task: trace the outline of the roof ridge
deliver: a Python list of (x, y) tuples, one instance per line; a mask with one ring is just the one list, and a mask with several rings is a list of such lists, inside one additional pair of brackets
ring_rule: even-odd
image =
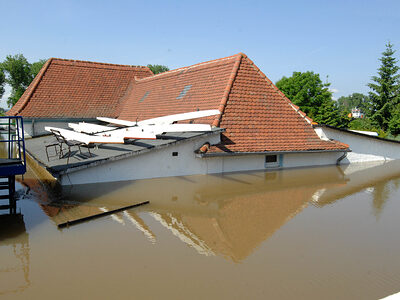
[(240, 53), (243, 57), (247, 59), (249, 62), (263, 78), (267, 80), (267, 81), (273, 89), (277, 91), (278, 93), (288, 104), (290, 106), (304, 119), (311, 125), (315, 122), (303, 112), (302, 112), (298, 106), (292, 103), (290, 99), (288, 99), (284, 93), (278, 89), (274, 83), (256, 66), (254, 62), (243, 53)]
[[(20, 113), (25, 107), (28, 103), (34, 91), (35, 91), (41, 80), (54, 58), (49, 58), (43, 66), (39, 72), (34, 79), (35, 83), (34, 81), (32, 88), (28, 91), (27, 95), (24, 100), (20, 107), (14, 115), (16, 115)], [(36, 78), (36, 82), (35, 80)]]
[(148, 77), (143, 78), (136, 80), (139, 82), (146, 80), (157, 78), (164, 76), (170, 75), (184, 70), (203, 66), (208, 64), (215, 63), (221, 61), (232, 59), (244, 55), (241, 53), (239, 53), (237, 54), (221, 58), (203, 62), (188, 66), (183, 67), (176, 69), (175, 69), (161, 73)]
[(54, 61), (60, 61), (65, 62), (78, 63), (98, 65), (106, 67), (108, 66), (113, 67), (133, 68), (136, 68), (147, 69), (151, 71), (147, 66), (131, 65), (116, 64), (110, 63), (98, 62), (90, 61), (78, 60), (72, 59), (54, 58), (50, 58)]
[(213, 126), (217, 127), (219, 126), (226, 107), (231, 89), (232, 89), (233, 83), (237, 75), (238, 71), (242, 58), (244, 54), (240, 53), (236, 55), (236, 60), (234, 65), (227, 85), (224, 91), (223, 98), (222, 96), (221, 102), (218, 109), (220, 113), (221, 114), (217, 115), (212, 124)]

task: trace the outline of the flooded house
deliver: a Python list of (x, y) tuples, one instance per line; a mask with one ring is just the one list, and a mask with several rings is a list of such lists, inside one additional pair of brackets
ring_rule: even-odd
[[(8, 114), (23, 116), (27, 123), (27, 134), (34, 137), (26, 141), (28, 153), (63, 185), (130, 180), (198, 174), (209, 174), (256, 170), (271, 170), (284, 168), (305, 167), (400, 158), (400, 143), (316, 124), (284, 95), (244, 53), (239, 54), (178, 69), (155, 75), (146, 67), (126, 66), (56, 59), (49, 60), (21, 98)], [(192, 132), (164, 132), (151, 139), (135, 138), (120, 144), (100, 144), (84, 153), (80, 149), (67, 157), (55, 155), (49, 158), (46, 146), (53, 137), (46, 135), (45, 126), (67, 128), (70, 121), (101, 123), (96, 117), (107, 117), (132, 124), (170, 115), (213, 110), (218, 113), (204, 117), (181, 120), (172, 123), (185, 124), (205, 124), (210, 126), (211, 130)]]
[[(277, 299), (377, 299), (398, 293), (400, 273), (400, 240), (398, 236), (400, 201), (400, 160), (395, 160), (399, 143), (314, 123), (303, 114), (271, 84), (245, 55), (239, 55), (155, 75), (139, 77), (129, 73), (124, 88), (114, 90), (101, 75), (104, 69), (122, 78), (112, 65), (54, 60), (56, 69), (48, 68), (31, 93), (32, 98), (48, 96), (55, 102), (47, 112), (40, 109), (45, 101), (21, 103), (19, 115), (29, 111), (28, 127), (33, 137), (25, 140), (29, 154), (26, 175), (16, 179), (19, 214), (0, 218), (0, 296), (12, 299), (67, 297), (74, 296), (99, 299), (122, 298), (155, 299), (162, 298), (230, 299), (234, 298)], [(55, 153), (52, 144), (56, 136), (47, 134), (44, 128), (48, 126), (79, 136), (70, 124), (85, 121), (82, 127), (110, 126), (96, 116), (107, 117), (117, 123), (134, 123), (138, 126), (112, 127), (114, 131), (145, 128), (142, 124), (162, 119), (176, 124), (162, 124), (163, 131), (151, 139), (124, 139), (124, 144), (102, 143), (73, 149), (63, 157)], [(94, 80), (104, 96), (91, 98), (82, 92)], [(43, 84), (46, 75), (52, 84), (65, 79), (71, 83), (53, 89)], [(110, 110), (92, 104), (97, 99), (104, 99)], [(73, 81), (81, 82), (82, 91), (74, 95)], [(311, 168), (289, 168), (293, 166), (327, 165)], [(185, 131), (181, 128), (204, 128), (208, 130)], [(92, 111), (85, 107), (85, 96), (92, 107)], [(252, 170), (256, 171), (226, 173), (231, 170)], [(132, 69), (150, 71), (143, 67), (126, 67)], [(207, 175), (172, 176), (191, 173)], [(0, 147), (0, 151), (7, 152), (10, 147)], [(186, 115), (178, 121), (177, 113)], [(99, 138), (91, 133), (84, 137)], [(63, 186), (55, 184), (55, 176)], [(66, 285), (68, 293), (61, 292)]]

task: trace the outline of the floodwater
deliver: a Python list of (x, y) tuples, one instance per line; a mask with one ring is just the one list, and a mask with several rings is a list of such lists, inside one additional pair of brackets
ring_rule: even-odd
[[(18, 206), (23, 217), (4, 221), (0, 228), (0, 298), (11, 299), (273, 299), (378, 299), (400, 292), (400, 160), (386, 163), (285, 170), (281, 171), (183, 177), (75, 186), (61, 190), (46, 188), (38, 182), (31, 170), (18, 184)], [(67, 221), (99, 213), (148, 200), (149, 204), (61, 229), (56, 225)]]

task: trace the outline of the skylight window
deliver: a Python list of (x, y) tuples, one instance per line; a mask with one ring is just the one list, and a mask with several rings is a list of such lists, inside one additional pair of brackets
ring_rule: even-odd
[(187, 93), (190, 89), (192, 85), (185, 85), (183, 89), (179, 95), (176, 99), (182, 99)]
[(147, 91), (144, 95), (139, 101), (139, 102), (143, 102), (147, 97), (150, 93), (150, 91)]

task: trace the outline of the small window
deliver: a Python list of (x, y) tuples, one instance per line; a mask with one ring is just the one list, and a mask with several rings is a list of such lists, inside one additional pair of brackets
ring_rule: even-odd
[(176, 99), (182, 99), (187, 93), (190, 89), (192, 85), (186, 85), (181, 92)]
[(178, 156), (178, 152), (172, 152), (172, 156)]
[(144, 95), (139, 101), (139, 102), (143, 102), (147, 97), (150, 93), (150, 91), (147, 91)]
[(266, 158), (266, 163), (276, 163), (277, 161), (277, 155), (267, 155)]
[(265, 168), (275, 168), (280, 166), (280, 157), (277, 156), (279, 155), (266, 155), (265, 158)]

